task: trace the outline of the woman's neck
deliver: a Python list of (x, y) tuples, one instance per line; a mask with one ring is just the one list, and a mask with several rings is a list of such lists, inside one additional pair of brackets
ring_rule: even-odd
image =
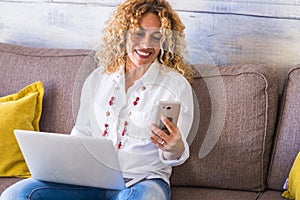
[(127, 61), (125, 68), (125, 88), (126, 92), (132, 86), (136, 80), (140, 79), (150, 67), (151, 64), (142, 66), (138, 66), (138, 67), (133, 64), (134, 63), (128, 63)]

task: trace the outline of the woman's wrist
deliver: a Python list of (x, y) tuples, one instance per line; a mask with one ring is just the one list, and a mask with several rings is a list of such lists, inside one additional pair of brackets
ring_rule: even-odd
[(175, 149), (177, 150), (172, 152), (168, 151), (162, 151), (163, 158), (166, 160), (176, 160), (180, 158), (184, 152), (184, 150), (185, 150), (183, 141), (182, 140), (180, 145), (177, 145), (179, 146)]

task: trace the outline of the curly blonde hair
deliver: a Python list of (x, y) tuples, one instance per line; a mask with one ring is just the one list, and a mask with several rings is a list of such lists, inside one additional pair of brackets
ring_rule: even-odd
[(127, 32), (128, 30), (138, 28), (138, 23), (142, 16), (148, 12), (150, 12), (156, 15), (160, 18), (161, 24), (160, 28), (163, 35), (162, 39), (160, 41), (160, 52), (158, 56), (158, 61), (162, 64), (171, 68), (177, 71), (181, 74), (191, 83), (193, 78), (193, 71), (190, 65), (185, 61), (183, 57), (186, 52), (186, 45), (184, 37), (184, 26), (179, 17), (166, 0), (126, 0), (126, 1), (118, 5), (114, 11), (112, 17), (106, 23), (106, 25), (103, 31), (103, 39), (99, 50), (96, 54), (96, 57), (100, 65), (106, 66), (106, 72), (111, 73), (117, 71), (120, 65), (125, 65), (127, 56), (126, 47), (126, 42), (128, 37)]

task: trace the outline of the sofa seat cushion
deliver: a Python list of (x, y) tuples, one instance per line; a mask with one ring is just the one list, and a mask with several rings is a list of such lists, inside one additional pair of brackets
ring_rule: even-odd
[(282, 191), (271, 190), (267, 190), (265, 191), (261, 194), (257, 200), (287, 200), (281, 196), (282, 192)]
[(197, 94), (200, 111), (200, 120), (197, 133), (190, 133), (188, 140), (190, 143), (190, 158), (181, 166), (174, 167), (170, 183), (174, 186), (195, 186), (255, 191), (263, 191), (266, 187), (266, 181), (271, 151), (273, 134), (275, 127), (277, 110), (278, 92), (278, 84), (277, 73), (270, 67), (263, 65), (252, 65), (240, 65), (207, 69), (202, 66), (200, 72), (201, 76), (195, 79), (193, 84), (193, 88)]
[(0, 182), (0, 196), (2, 192), (11, 185), (21, 180), (22, 180), (22, 178), (10, 177), (1, 177)]
[(172, 200), (180, 200), (184, 199), (189, 200), (219, 200), (225, 200), (223, 199), (230, 200), (256, 200), (260, 193), (256, 192), (251, 192), (232, 190), (227, 190), (211, 188), (191, 187), (173, 187), (172, 186), (171, 191)]

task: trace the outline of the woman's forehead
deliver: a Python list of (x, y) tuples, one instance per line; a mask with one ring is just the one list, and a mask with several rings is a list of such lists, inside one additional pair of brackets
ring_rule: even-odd
[(159, 17), (153, 13), (149, 12), (145, 14), (140, 18), (140, 19), (138, 23), (139, 27), (147, 28), (151, 28), (151, 29), (155, 28), (159, 29), (161, 26), (161, 21)]
[(136, 31), (151, 32), (152, 33), (161, 32), (161, 28), (159, 27), (139, 27), (136, 29), (134, 30)]

